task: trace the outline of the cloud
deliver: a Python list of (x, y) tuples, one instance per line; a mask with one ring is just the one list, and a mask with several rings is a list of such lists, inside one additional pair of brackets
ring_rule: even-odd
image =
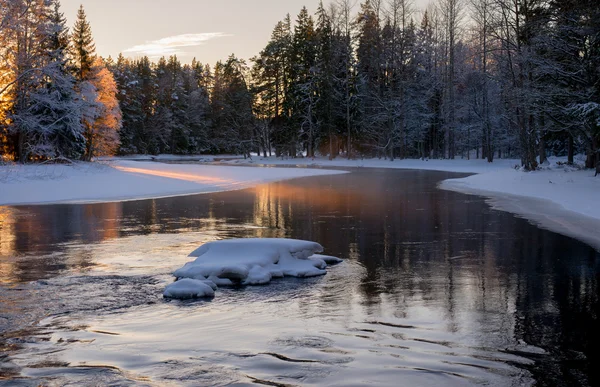
[(129, 48), (123, 51), (124, 53), (142, 56), (157, 57), (175, 55), (183, 55), (187, 53), (182, 48), (200, 46), (213, 39), (229, 36), (232, 36), (219, 32), (214, 32), (212, 33), (186, 34), (168, 37)]

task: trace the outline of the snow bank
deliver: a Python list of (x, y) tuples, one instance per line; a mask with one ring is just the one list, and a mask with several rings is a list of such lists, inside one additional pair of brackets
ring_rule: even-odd
[[(470, 194), (482, 195), (492, 199), (491, 203), (494, 208), (517, 214), (544, 228), (582, 240), (600, 250), (600, 206), (598, 202), (598, 192), (600, 192), (600, 177), (594, 177), (594, 171), (566, 166), (566, 158), (550, 157), (540, 171), (526, 172), (514, 168), (520, 165), (520, 161), (515, 159), (498, 159), (491, 163), (481, 159), (429, 160), (397, 160), (393, 161), (376, 159), (350, 160), (339, 158), (332, 160), (321, 158), (278, 159), (273, 157), (255, 157), (251, 160), (230, 160), (230, 164), (294, 165), (328, 167), (355, 167), (430, 170), (477, 174), (466, 178), (446, 180), (440, 184), (440, 188)], [(583, 163), (584, 158), (576, 158), (576, 162)]]
[(18, 165), (0, 166), (0, 205), (67, 203), (93, 203), (154, 198), (233, 190), (246, 188), (263, 183), (309, 176), (337, 174), (346, 172), (308, 169), (274, 168), (255, 168), (190, 164), (185, 165), (121, 160), (116, 160), (106, 164), (88, 163), (79, 163), (72, 165)]
[(495, 208), (518, 214), (545, 228), (582, 240), (600, 249), (600, 233), (596, 230), (600, 229), (600, 202), (597, 197), (600, 190), (600, 178), (594, 176), (594, 172), (590, 170), (580, 170), (553, 162), (552, 166), (536, 171), (528, 172), (512, 169), (507, 169), (479, 174), (459, 179), (446, 180), (440, 184), (440, 188), (470, 194), (484, 195), (492, 199), (492, 204)]
[(318, 243), (307, 241), (288, 239), (266, 238), (247, 238), (226, 240), (211, 242), (205, 244), (191, 253), (189, 257), (197, 257), (194, 261), (187, 263), (172, 274), (178, 279), (165, 289), (164, 296), (168, 298), (184, 298), (212, 296), (210, 293), (203, 293), (209, 284), (230, 285), (236, 283), (244, 285), (260, 285), (269, 283), (272, 278), (278, 278), (286, 276), (301, 277), (312, 277), (326, 274), (326, 267), (330, 264), (341, 263), (341, 259), (334, 257), (316, 254), (323, 251), (323, 247)]
[(284, 159), (273, 157), (254, 157), (251, 159), (233, 159), (226, 161), (225, 159), (220, 162), (225, 163), (239, 165), (287, 165), (312, 167), (316, 166), (321, 167), (338, 167), (371, 168), (428, 170), (464, 173), (481, 173), (511, 168), (516, 165), (520, 165), (520, 161), (515, 159), (497, 159), (492, 163), (479, 159), (473, 159), (469, 160), (465, 159), (445, 160), (431, 159), (427, 160), (415, 159), (397, 159), (393, 161), (382, 159), (355, 159), (349, 160), (341, 157), (331, 160), (322, 157), (310, 158), (292, 158)]

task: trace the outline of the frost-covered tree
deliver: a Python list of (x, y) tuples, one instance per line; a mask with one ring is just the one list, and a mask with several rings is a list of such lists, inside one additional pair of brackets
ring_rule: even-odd
[(183, 66), (183, 89), (185, 98), (183, 124), (188, 132), (186, 140), (187, 144), (187, 153), (201, 153), (210, 150), (210, 139), (208, 135), (208, 131), (211, 123), (210, 114), (210, 103), (208, 86), (210, 82), (210, 69), (195, 60), (189, 65)]
[(345, 138), (340, 147), (346, 149), (347, 158), (351, 158), (353, 153), (352, 148), (352, 141), (357, 131), (355, 126), (356, 122), (355, 116), (357, 111), (356, 80), (356, 62), (353, 47), (352, 32), (353, 34), (352, 21), (353, 5), (355, 4), (350, 0), (337, 0), (332, 11), (332, 27), (335, 32), (335, 36), (332, 49), (335, 57), (334, 63), (337, 63), (336, 74), (336, 89), (341, 93), (337, 111), (339, 116), (343, 117), (340, 121), (340, 130), (345, 134)]
[(99, 103), (99, 98), (97, 90), (92, 81), (96, 77), (98, 69), (94, 68), (97, 58), (90, 25), (87, 19), (82, 4), (78, 10), (77, 19), (73, 31), (71, 39), (73, 48), (72, 52), (74, 64), (74, 73), (77, 80), (76, 89), (79, 94), (82, 103), (81, 110), (81, 119), (84, 130), (84, 135), (86, 139), (86, 150), (83, 156), (84, 160), (90, 161), (93, 155), (94, 149), (94, 131), (93, 127), (94, 123), (99, 116), (102, 107)]
[(248, 156), (253, 149), (254, 118), (252, 112), (252, 97), (246, 80), (247, 68), (245, 62), (231, 55), (225, 63), (218, 62), (214, 70), (214, 80), (211, 104), (213, 125), (211, 133), (213, 145), (217, 151), (239, 153)]
[(587, 154), (587, 167), (594, 167), (596, 162), (600, 160), (600, 88), (598, 80), (600, 79), (600, 10), (595, 2), (583, 0), (555, 0), (550, 2), (547, 10), (549, 19), (541, 33), (536, 36), (535, 41), (541, 53), (537, 62), (537, 68), (543, 102), (542, 108), (546, 117), (546, 127), (551, 133), (550, 137), (563, 143), (562, 148), (567, 148), (569, 162), (573, 163), (573, 156), (576, 145)]
[[(308, 157), (314, 157), (314, 152), (316, 141), (319, 135), (316, 122), (317, 102), (317, 74), (318, 70), (316, 66), (317, 54), (317, 37), (312, 16), (309, 15), (305, 6), (299, 13), (294, 30), (291, 48), (291, 58), (292, 64), (290, 72), (290, 88), (289, 93), (292, 100), (291, 107), (291, 124), (298, 129), (296, 137), (302, 141)], [(296, 150), (290, 147), (290, 156), (296, 156)], [(292, 142), (289, 147), (297, 146)]]
[(85, 144), (84, 130), (81, 120), (81, 101), (75, 90), (75, 80), (67, 56), (69, 48), (69, 36), (65, 17), (60, 11), (60, 3), (55, 1), (49, 15), (48, 33), (44, 46), (49, 57), (49, 61), (44, 72), (47, 83), (37, 94), (40, 102), (38, 113), (43, 117), (40, 123), (48, 133), (49, 145), (51, 149), (51, 155), (62, 156), (72, 159), (79, 159), (84, 152)]
[(74, 90), (74, 78), (70, 73), (70, 69), (66, 55), (68, 50), (68, 34), (64, 18), (60, 11), (59, 1), (47, 0), (20, 0), (3, 3), (0, 40), (5, 45), (0, 54), (2, 71), (0, 93), (3, 127), (3, 148), (21, 162), (32, 159), (51, 158), (58, 156), (77, 157), (81, 154), (83, 142), (81, 125), (78, 121), (80, 110), (80, 102)]
[(358, 111), (359, 141), (368, 146), (384, 151), (389, 145), (381, 131), (385, 124), (386, 120), (382, 97), (381, 81), (382, 71), (381, 63), (382, 53), (381, 31), (378, 13), (370, 0), (360, 5), (361, 9), (356, 19), (357, 33), (356, 51), (357, 63), (356, 69), (357, 73), (356, 88), (358, 104)]
[(7, 110), (6, 115), (8, 120), (6, 128), (6, 133), (15, 158), (23, 163), (28, 159), (32, 151), (39, 148), (39, 142), (44, 141), (45, 133), (38, 123), (40, 116), (30, 109), (37, 103), (32, 97), (44, 84), (44, 77), (42, 73), (48, 62), (48, 58), (43, 48), (43, 43), (48, 34), (48, 19), (49, 3), (41, 0), (20, 0), (9, 2), (5, 4), (2, 34), (7, 45), (3, 50), (3, 57), (7, 71), (2, 75), (4, 79), (4, 85), (1, 90), (2, 97), (6, 102)]
[(131, 61), (120, 54), (116, 62), (108, 67), (114, 77), (118, 91), (117, 96), (122, 113), (122, 128), (120, 131), (120, 145), (119, 152), (127, 154), (130, 153), (144, 153), (144, 149), (141, 143), (142, 140), (140, 134), (143, 130), (144, 118), (141, 99), (142, 101), (141, 83), (137, 75), (135, 64)]
[(461, 31), (461, 23), (463, 19), (463, 14), (464, 8), (462, 0), (439, 0), (438, 5), (441, 22), (444, 28), (444, 46), (447, 59), (445, 68), (444, 109), (444, 122), (443, 120), (444, 134), (445, 157), (453, 159), (456, 153), (455, 143), (456, 117), (456, 69), (457, 65), (456, 56), (457, 45), (459, 44)]

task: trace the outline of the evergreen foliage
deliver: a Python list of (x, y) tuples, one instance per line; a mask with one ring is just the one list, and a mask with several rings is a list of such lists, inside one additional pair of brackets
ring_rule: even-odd
[(249, 156), (253, 152), (284, 157), (326, 155), (334, 157), (378, 156), (392, 159), (410, 157), (431, 158), (478, 157), (492, 162), (496, 157), (520, 157), (524, 168), (535, 169), (549, 154), (568, 155), (571, 161), (575, 152), (586, 152), (590, 168), (596, 163), (600, 146), (600, 11), (593, 0), (438, 0), (419, 17), (409, 0), (365, 0), (355, 8), (351, 0), (337, 0), (330, 4), (320, 4), (313, 17), (304, 6), (293, 23), (289, 15), (276, 24), (270, 39), (249, 65), (234, 55), (212, 67), (195, 60), (183, 65), (175, 55), (155, 62), (146, 57), (133, 60), (120, 55), (115, 61), (97, 59), (91, 28), (81, 7), (70, 37), (57, 0), (0, 0), (0, 149), (3, 154), (22, 161), (60, 157), (89, 159), (99, 154), (159, 154), (237, 153)]

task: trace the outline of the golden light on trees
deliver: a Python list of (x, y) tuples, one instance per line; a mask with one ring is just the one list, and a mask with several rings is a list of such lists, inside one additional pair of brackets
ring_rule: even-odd
[(5, 148), (8, 141), (7, 134), (7, 130), (9, 123), (8, 113), (10, 109), (11, 105), (11, 99), (9, 95), (10, 85), (10, 77), (11, 73), (5, 71), (0, 77), (0, 159), (7, 158), (9, 154)]

